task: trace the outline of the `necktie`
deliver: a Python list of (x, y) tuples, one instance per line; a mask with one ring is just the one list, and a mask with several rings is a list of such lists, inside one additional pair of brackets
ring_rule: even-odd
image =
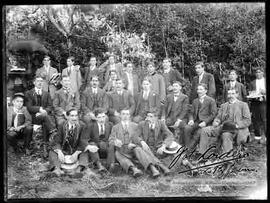
[(105, 131), (104, 124), (101, 124), (101, 135), (105, 134)]

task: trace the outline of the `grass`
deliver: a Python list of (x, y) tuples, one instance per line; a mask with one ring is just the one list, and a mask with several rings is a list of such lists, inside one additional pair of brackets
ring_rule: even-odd
[[(7, 179), (7, 192), (6, 197), (9, 199), (34, 198), (95, 198), (118, 197), (197, 197), (205, 196), (218, 197), (227, 196), (247, 198), (266, 182), (267, 178), (266, 153), (266, 146), (252, 142), (247, 145), (250, 156), (246, 159), (242, 161), (238, 167), (256, 169), (253, 171), (235, 171), (224, 179), (219, 179), (206, 174), (195, 177), (190, 177), (185, 173), (177, 175), (177, 171), (186, 169), (185, 167), (178, 165), (173, 168), (173, 174), (169, 176), (162, 176), (157, 179), (153, 179), (147, 174), (137, 179), (135, 179), (129, 175), (120, 172), (114, 176), (108, 175), (102, 177), (99, 173), (89, 177), (85, 176), (81, 179), (75, 179), (68, 176), (58, 177), (51, 177), (45, 170), (48, 163), (39, 156), (31, 156), (27, 157), (23, 155), (17, 156), (13, 153), (8, 152)], [(205, 185), (209, 185), (210, 191), (203, 191)], [(168, 160), (164, 160), (168, 165)]]

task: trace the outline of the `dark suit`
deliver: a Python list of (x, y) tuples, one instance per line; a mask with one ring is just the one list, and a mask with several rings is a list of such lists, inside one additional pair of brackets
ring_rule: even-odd
[(30, 147), (30, 143), (31, 141), (33, 128), (32, 127), (32, 120), (31, 116), (28, 111), (26, 107), (22, 107), (21, 112), (22, 116), (23, 115), (20, 119), (18, 117), (18, 127), (22, 125), (26, 126), (20, 130), (22, 131), (18, 132), (17, 132), (9, 128), (14, 127), (14, 121), (16, 113), (14, 112), (13, 107), (14, 106), (8, 106), (7, 109), (7, 139), (11, 146), (16, 150), (17, 146), (17, 137), (21, 136), (22, 137), (24, 138), (24, 144), (26, 148), (29, 148)]
[(167, 88), (170, 86), (172, 86), (173, 82), (176, 81), (183, 82), (183, 78), (181, 74), (178, 70), (171, 68), (171, 70), (167, 73), (163, 72), (163, 74), (162, 74), (164, 78), (167, 94), (171, 93), (172, 91), (169, 92)]
[[(52, 106), (52, 101), (51, 97), (49, 93), (45, 91), (42, 91), (41, 100), (39, 104), (39, 100), (38, 96), (35, 91), (35, 88), (32, 89), (26, 92), (25, 97), (25, 103), (28, 110), (32, 117), (32, 120), (33, 124), (37, 124), (40, 125), (40, 123), (43, 127), (44, 133), (43, 132), (44, 137), (44, 141), (48, 141), (48, 134), (50, 134), (56, 127), (53, 115)], [(35, 114), (39, 112), (40, 107), (41, 107), (47, 111), (47, 115), (41, 115), (37, 117), (36, 116)]]
[(107, 111), (109, 107), (109, 100), (108, 96), (105, 91), (99, 88), (97, 90), (97, 94), (94, 94), (91, 87), (87, 88), (86, 89), (82, 94), (81, 97), (81, 106), (83, 114), (83, 121), (86, 121), (84, 122), (89, 123), (91, 120), (92, 119), (88, 116), (87, 115), (88, 113), (93, 112), (98, 108), (103, 108)]
[[(250, 102), (250, 109), (252, 113), (252, 122), (254, 130), (255, 136), (256, 136), (260, 137), (261, 135), (266, 133), (267, 124), (266, 113), (266, 95), (264, 94), (261, 101), (258, 99), (251, 99)], [(250, 83), (249, 87), (249, 91), (255, 91), (256, 89), (256, 80), (254, 80)]]
[(53, 100), (53, 104), (57, 125), (60, 126), (66, 121), (66, 119), (63, 113), (64, 112), (68, 111), (69, 109), (74, 108), (78, 110), (79, 112), (80, 108), (80, 101), (79, 94), (78, 92), (74, 93), (68, 92), (70, 93), (66, 94), (62, 87), (60, 90), (56, 91), (55, 96), (55, 97)]
[[(184, 135), (185, 139), (185, 145), (190, 145), (190, 148), (195, 147), (198, 141), (199, 141), (201, 128), (197, 125), (200, 123), (205, 121), (206, 125), (211, 125), (215, 117), (217, 112), (217, 108), (216, 103), (214, 99), (206, 95), (202, 104), (200, 103), (199, 98), (197, 98), (193, 101), (191, 111), (189, 116), (189, 120), (193, 120), (195, 125), (191, 126), (187, 125), (185, 127), (185, 131)], [(191, 143), (190, 142), (191, 137), (193, 133), (198, 130), (200, 130), (193, 137), (193, 139)]]
[(115, 87), (116, 80), (113, 86), (113, 81), (112, 80), (108, 80), (103, 89), (108, 93), (112, 93), (111, 92), (115, 91), (116, 88)]
[(110, 164), (114, 162), (115, 159), (114, 154), (114, 148), (109, 148), (109, 136), (110, 136), (113, 125), (111, 122), (105, 122), (105, 133), (103, 134), (100, 133), (99, 127), (97, 122), (93, 122), (88, 125), (89, 132), (89, 138), (88, 143), (92, 145), (95, 145), (100, 148), (99, 149), (97, 153), (90, 153), (91, 158), (93, 162), (99, 161), (100, 159), (99, 157), (107, 158), (107, 163), (109, 167), (110, 165)]
[(94, 75), (98, 76), (99, 82), (99, 87), (101, 87), (101, 89), (104, 85), (104, 80), (103, 76), (104, 74), (104, 70), (101, 69), (97, 67), (93, 70), (90, 69), (90, 67), (84, 67), (86, 68), (82, 69), (81, 70), (83, 77), (83, 79), (81, 89), (83, 91), (88, 87), (90, 87), (90, 83), (93, 75), (94, 77)]
[(122, 95), (120, 95), (116, 92), (118, 91), (112, 92), (109, 96), (109, 117), (110, 121), (114, 123), (118, 123), (120, 121), (114, 114), (115, 111), (119, 112), (125, 108), (129, 108), (130, 109), (130, 113), (131, 117), (134, 113), (135, 109), (135, 102), (133, 97), (130, 92), (126, 90), (122, 90)]
[(134, 122), (138, 123), (146, 118), (146, 112), (150, 110), (151, 109), (156, 109), (159, 113), (161, 108), (159, 96), (155, 93), (151, 91), (150, 91), (147, 99), (145, 100), (144, 101), (143, 94), (145, 92), (141, 91), (137, 97), (136, 107), (134, 116), (135, 116), (133, 120), (134, 120)]
[(68, 139), (69, 135), (69, 130), (68, 121), (66, 121), (61, 127), (59, 130), (58, 134), (51, 138), (50, 144), (52, 149), (49, 153), (49, 160), (51, 168), (55, 166), (60, 167), (61, 164), (58, 158), (58, 156), (53, 150), (57, 149), (61, 149), (65, 156), (66, 155), (71, 155), (76, 151), (82, 151), (82, 152), (79, 156), (79, 164), (86, 167), (88, 164), (88, 156), (87, 152), (83, 152), (86, 146), (87, 146), (87, 142), (86, 142), (88, 135), (88, 129), (84, 123), (82, 122), (77, 123), (75, 128), (73, 132), (72, 139)]
[(244, 101), (245, 103), (247, 94), (246, 88), (243, 84), (237, 81), (236, 82), (234, 87), (231, 87), (231, 85), (229, 81), (224, 87), (223, 90), (223, 101), (224, 103), (228, 101), (227, 94), (228, 94), (228, 90), (231, 89), (236, 89), (236, 90), (238, 93), (238, 98), (240, 101)]
[(165, 111), (163, 112), (163, 116), (164, 114), (166, 119), (166, 124), (169, 126), (174, 124), (175, 123), (177, 119), (179, 119), (185, 122), (187, 121), (188, 106), (189, 102), (188, 97), (187, 95), (181, 93), (176, 101), (174, 101), (174, 94), (172, 93), (167, 96), (167, 100), (165, 104)]
[[(208, 88), (207, 95), (215, 99), (216, 90), (214, 76), (212, 74), (205, 72), (204, 72), (202, 80), (201, 79), (200, 83), (204, 83), (206, 84)], [(198, 97), (197, 94), (197, 86), (199, 83), (199, 77), (198, 75), (193, 78), (192, 83), (190, 95), (190, 103), (192, 103), (194, 99)]]

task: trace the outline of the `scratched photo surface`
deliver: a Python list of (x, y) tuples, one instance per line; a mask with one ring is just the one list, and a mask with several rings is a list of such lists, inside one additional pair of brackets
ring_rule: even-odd
[(200, 198), (205, 197), (243, 199), (267, 199), (266, 90), (266, 62), (265, 3), (168, 3), (166, 4), (120, 4), (6, 5), (2, 10), (4, 14), (3, 29), (5, 33), (3, 55), (3, 72), (4, 100), (7, 108), (3, 114), (5, 130), (4, 145), (5, 176), (4, 180), (5, 200), (57, 198), (135, 198), (139, 197), (162, 198), (178, 197), (179, 200), (188, 197)]

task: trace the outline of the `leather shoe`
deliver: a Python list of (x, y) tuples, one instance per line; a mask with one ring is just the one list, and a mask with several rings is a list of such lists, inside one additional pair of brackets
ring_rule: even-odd
[(133, 177), (136, 178), (143, 175), (143, 172), (139, 169), (135, 167), (132, 167), (131, 169), (133, 172)]
[(103, 165), (99, 162), (96, 163), (98, 170), (98, 172), (106, 172), (107, 171)]
[(171, 173), (170, 169), (163, 164), (160, 164), (158, 165), (164, 173), (165, 176), (172, 174)]
[(160, 176), (160, 173), (155, 166), (151, 164), (150, 167), (151, 173), (152, 171), (152, 177), (154, 178), (158, 178), (156, 177)]

